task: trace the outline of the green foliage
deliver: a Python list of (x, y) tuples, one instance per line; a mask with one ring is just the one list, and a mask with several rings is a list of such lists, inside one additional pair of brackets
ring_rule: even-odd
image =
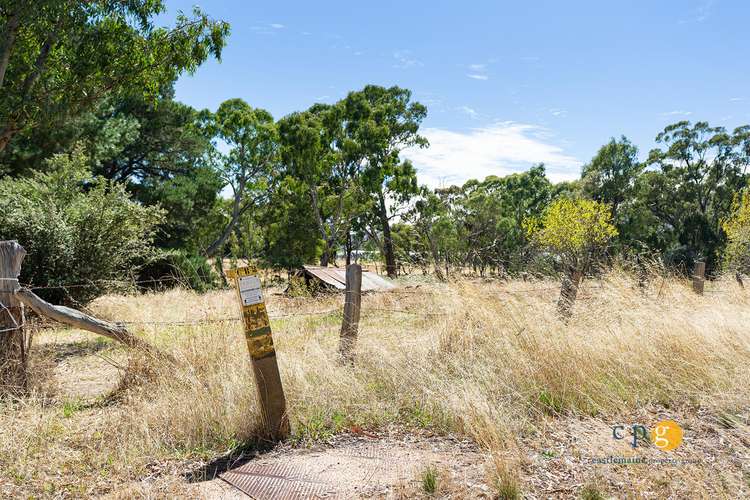
[(636, 200), (633, 210), (643, 222), (641, 230), (651, 248), (663, 252), (667, 261), (689, 270), (694, 259), (705, 257), (709, 270), (715, 267), (725, 242), (720, 222), (729, 215), (734, 194), (747, 185), (747, 153), (748, 130), (742, 126), (731, 135), (722, 127), (710, 127), (705, 121), (692, 125), (685, 120), (666, 127), (655, 139), (666, 148), (651, 151), (648, 161), (656, 170), (647, 171), (638, 178)]
[[(155, 238), (155, 245), (161, 248), (181, 249), (194, 254), (201, 253), (206, 244), (206, 240), (213, 236), (212, 211), (216, 206), (221, 183), (212, 168), (197, 165), (189, 174), (179, 174), (171, 178), (163, 179), (154, 177), (134, 185), (130, 185), (130, 190), (139, 201), (149, 206), (159, 206), (167, 215), (159, 226)], [(212, 234), (204, 234), (208, 228)]]
[(7, 178), (0, 181), (0, 240), (17, 239), (28, 252), (22, 271), (21, 280), (38, 286), (49, 286), (86, 283), (90, 286), (62, 289), (43, 290), (39, 292), (56, 302), (71, 300), (85, 302), (99, 295), (108, 285), (107, 280), (120, 280), (128, 277), (134, 268), (153, 254), (152, 244), (155, 228), (162, 220), (163, 214), (159, 208), (141, 206), (130, 198), (123, 186), (99, 177), (92, 177), (87, 168), (88, 159), (79, 149), (70, 155), (56, 155), (49, 162), (48, 173), (38, 173), (29, 178), (15, 180)]
[(85, 146), (94, 173), (126, 184), (128, 190), (143, 204), (160, 206), (168, 213), (157, 233), (155, 245), (166, 248), (182, 248), (192, 252), (202, 251), (208, 243), (200, 226), (210, 226), (214, 222), (207, 220), (216, 202), (221, 182), (213, 167), (212, 146), (209, 139), (196, 124), (198, 113), (192, 108), (172, 100), (173, 89), (166, 87), (156, 101), (137, 95), (103, 99), (95, 108), (63, 124), (46, 123), (18, 134), (10, 145), (0, 155), (0, 163), (10, 172), (18, 176), (46, 170), (44, 159), (56, 153), (71, 151), (77, 142)]
[(355, 224), (355, 229), (365, 234), (376, 243), (385, 259), (389, 276), (396, 276), (397, 264), (391, 232), (391, 220), (398, 215), (398, 211), (418, 193), (416, 170), (409, 161), (401, 161), (400, 154), (405, 147), (427, 147), (427, 140), (418, 134), (418, 129), (427, 112), (426, 107), (417, 102), (411, 102), (411, 91), (397, 87), (386, 88), (369, 84), (363, 90), (349, 94), (342, 104), (348, 109), (348, 127), (352, 129), (352, 136), (360, 148), (360, 153), (367, 163), (362, 173), (362, 190), (369, 199)]
[(612, 224), (612, 217), (608, 205), (591, 200), (581, 199), (557, 198), (545, 211), (541, 217), (525, 219), (524, 225), (529, 236), (543, 248), (555, 254), (565, 267), (585, 272), (593, 261), (606, 247), (611, 238), (617, 235), (617, 230)]
[(271, 267), (276, 268), (292, 269), (299, 268), (304, 264), (312, 262), (319, 258), (322, 252), (322, 242), (319, 236), (313, 215), (310, 211), (309, 198), (304, 185), (288, 177), (281, 180), (271, 196), (272, 202), (265, 206), (257, 216), (264, 233), (265, 242), (264, 253), (264, 259)]
[(620, 206), (632, 198), (636, 179), (644, 167), (637, 160), (638, 150), (624, 135), (620, 140), (612, 139), (605, 145), (600, 148), (590, 163), (584, 166), (582, 172), (582, 187), (585, 194), (595, 200), (610, 205), (616, 214)]
[(226, 23), (214, 21), (196, 8), (191, 18), (180, 13), (174, 28), (157, 28), (151, 20), (165, 9), (162, 0), (136, 0), (125, 2), (110, 0), (83, 2), (76, 0), (42, 0), (31, 2), (3, 0), (0, 11), (7, 42), (1, 47), (9, 62), (7, 69), (0, 67), (0, 151), (17, 132), (45, 122), (59, 123), (88, 109), (105, 95), (134, 95), (156, 96), (162, 87), (175, 81), (182, 72), (192, 72), (211, 55), (219, 58), (230, 28)]
[(390, 241), (390, 220), (393, 216), (386, 205), (386, 199), (402, 204), (417, 193), (416, 173), (411, 163), (399, 161), (401, 148), (426, 145), (426, 140), (417, 134), (419, 124), (426, 114), (426, 108), (418, 103), (410, 103), (411, 92), (397, 87), (386, 88), (370, 85), (360, 91), (352, 92), (343, 100), (331, 105), (317, 104), (304, 112), (291, 114), (280, 121), (281, 152), (285, 174), (297, 181), (306, 188), (318, 233), (324, 244), (320, 265), (326, 265), (334, 259), (337, 248), (354, 228), (359, 233), (366, 232), (370, 239), (375, 241), (394, 267), (393, 250)]
[(158, 252), (145, 263), (139, 270), (138, 278), (146, 288), (169, 288), (177, 286), (183, 286), (200, 293), (220, 287), (220, 278), (209, 261), (203, 256), (188, 253), (182, 250), (163, 250)]
[(422, 262), (432, 261), (439, 276), (454, 266), (470, 265), (482, 275), (489, 269), (501, 272), (516, 272), (525, 269), (532, 256), (529, 252), (527, 234), (523, 227), (524, 219), (540, 216), (551, 199), (553, 187), (546, 177), (544, 166), (538, 165), (525, 172), (504, 177), (489, 176), (483, 181), (469, 180), (461, 187), (452, 187), (431, 192), (425, 190), (408, 218), (422, 239), (422, 243), (409, 245), (410, 260)]
[(750, 189), (745, 189), (742, 193), (738, 194), (735, 198), (731, 215), (723, 222), (722, 226), (727, 236), (728, 243), (725, 252), (724, 259), (725, 267), (728, 271), (745, 274), (750, 274)]
[(270, 113), (262, 109), (253, 108), (241, 99), (231, 99), (222, 103), (214, 115), (205, 111), (202, 114), (203, 125), (207, 133), (230, 148), (227, 154), (216, 152), (218, 159), (218, 173), (223, 185), (231, 188), (233, 200), (222, 230), (204, 252), (208, 255), (214, 255), (221, 252), (231, 233), (241, 218), (247, 211), (256, 207), (263, 201), (268, 201), (267, 196), (271, 190), (277, 166), (279, 145), (277, 127)]
[(642, 235), (641, 220), (637, 212), (633, 210), (633, 206), (636, 202), (636, 188), (638, 179), (644, 169), (644, 165), (638, 161), (638, 149), (624, 136), (618, 140), (613, 138), (610, 142), (601, 147), (591, 161), (583, 167), (581, 183), (583, 194), (587, 197), (610, 206), (613, 216), (613, 223), (618, 230), (617, 240), (620, 250), (624, 251), (633, 250), (638, 251), (642, 245), (638, 242)]
[(433, 466), (429, 466), (423, 470), (421, 474), (421, 483), (423, 492), (428, 495), (433, 495), (437, 492), (438, 486), (438, 470)]

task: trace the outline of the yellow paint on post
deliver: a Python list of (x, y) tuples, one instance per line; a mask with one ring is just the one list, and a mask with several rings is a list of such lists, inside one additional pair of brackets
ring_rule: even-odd
[(243, 320), (246, 341), (252, 361), (263, 418), (271, 437), (275, 439), (283, 439), (289, 435), (289, 423), (286, 415), (285, 398), (279, 372), (268, 314), (263, 298), (259, 279), (256, 277), (257, 269), (253, 267), (245, 267), (230, 270), (226, 273), (229, 278), (234, 280)]

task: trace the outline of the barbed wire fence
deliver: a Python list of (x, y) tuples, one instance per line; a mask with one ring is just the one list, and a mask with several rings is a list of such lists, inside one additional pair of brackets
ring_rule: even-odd
[[(140, 285), (167, 283), (186, 285), (185, 280), (177, 277), (168, 276), (163, 278), (142, 280), (125, 280), (107, 279), (89, 280), (85, 282), (44, 285), (27, 284), (14, 279), (22, 289), (31, 291), (48, 290), (62, 290), (71, 304), (91, 315), (96, 314), (84, 304), (76, 300), (68, 290), (85, 287), (99, 287), (112, 284), (115, 292), (119, 284), (123, 289), (144, 288), (150, 287)], [(191, 320), (133, 320), (123, 321), (109, 320), (119, 325), (130, 326), (194, 326), (204, 324), (216, 324), (242, 321), (242, 317), (233, 315)], [(370, 312), (401, 314), (428, 318), (433, 317), (448, 316), (450, 312), (439, 312), (417, 311), (395, 308), (373, 307), (366, 307), (361, 310), (366, 314)], [(492, 295), (496, 296), (509, 295), (533, 295), (552, 291), (556, 293), (560, 291), (560, 285), (552, 286), (529, 287), (518, 289), (497, 289), (492, 291)], [(297, 317), (303, 317), (324, 316), (334, 314), (342, 315), (342, 307), (335, 307), (318, 311), (297, 311), (289, 313), (270, 314), (269, 319), (276, 320)], [(420, 285), (407, 288), (397, 288), (387, 292), (404, 295), (444, 295), (446, 292), (425, 289)], [(727, 290), (705, 289), (704, 293), (726, 294), (731, 292)], [(604, 285), (580, 287), (584, 291), (604, 289)], [(15, 324), (12, 328), (1, 329), (0, 333), (23, 328), (24, 324)], [(5, 313), (6, 307), (0, 303), (0, 315)], [(579, 296), (578, 300), (587, 300), (591, 297)], [(4, 280), (9, 278), (0, 278)]]

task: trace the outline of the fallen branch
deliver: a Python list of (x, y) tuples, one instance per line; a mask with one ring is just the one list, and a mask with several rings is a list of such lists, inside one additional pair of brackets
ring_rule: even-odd
[(14, 294), (18, 300), (29, 307), (40, 316), (45, 316), (65, 324), (101, 335), (119, 342), (131, 348), (135, 348), (175, 361), (171, 356), (160, 351), (147, 342), (133, 335), (124, 326), (104, 321), (88, 315), (72, 308), (50, 304), (39, 297), (28, 289), (18, 288)]

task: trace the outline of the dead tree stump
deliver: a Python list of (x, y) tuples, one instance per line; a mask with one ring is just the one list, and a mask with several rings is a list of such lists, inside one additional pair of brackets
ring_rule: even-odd
[(16, 299), (15, 292), (19, 286), (18, 279), (26, 252), (16, 241), (0, 241), (0, 393), (17, 393), (25, 391), (27, 387), (27, 373), (28, 351), (30, 347), (24, 328), (25, 319), (23, 305)]
[(563, 322), (567, 322), (572, 314), (572, 309), (575, 303), (580, 284), (582, 280), (583, 275), (580, 271), (572, 270), (565, 273), (563, 277), (560, 295), (557, 305), (557, 309), (558, 315)]

